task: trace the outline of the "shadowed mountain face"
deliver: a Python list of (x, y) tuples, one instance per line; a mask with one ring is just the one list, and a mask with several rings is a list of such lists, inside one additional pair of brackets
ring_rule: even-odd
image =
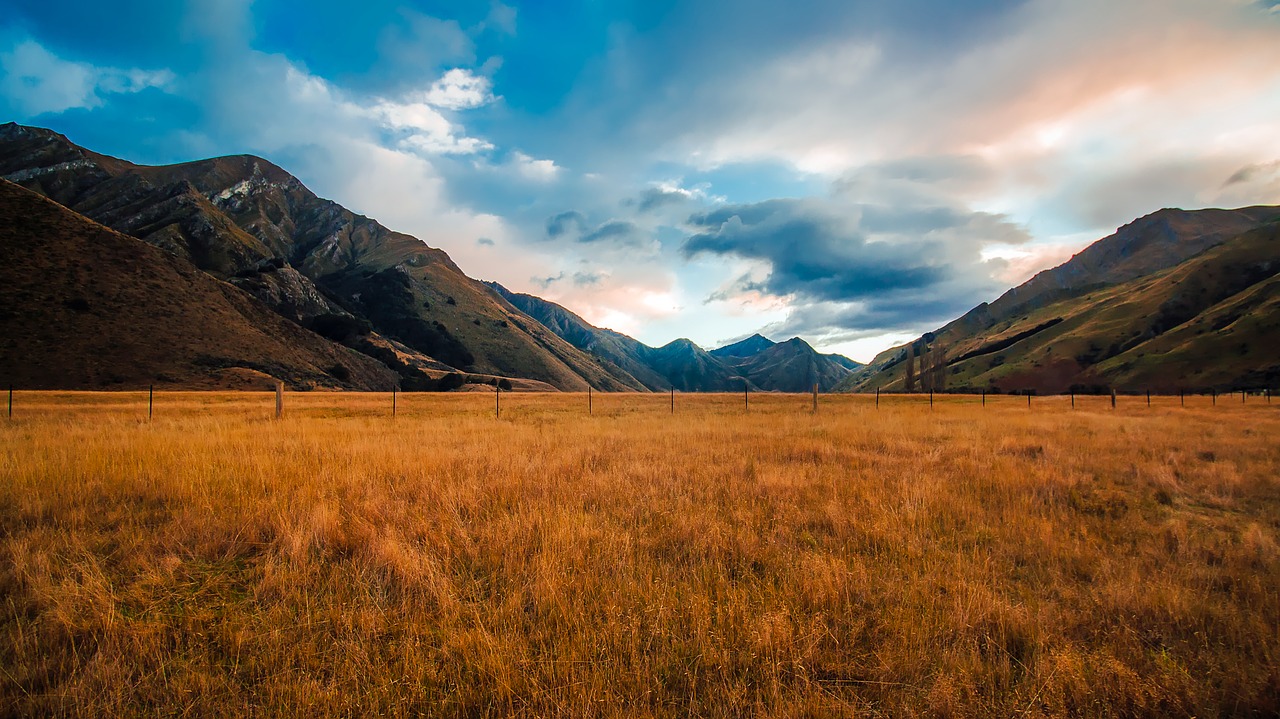
[[(931, 335), (932, 344), (944, 353), (947, 386), (953, 389), (1035, 390), (1040, 392), (1126, 390), (1164, 391), (1263, 387), (1280, 384), (1280, 359), (1273, 351), (1280, 343), (1280, 317), (1274, 296), (1280, 264), (1280, 207), (1255, 207), (1236, 210), (1163, 210), (1135, 221), (1090, 246), (1063, 265), (1041, 273), (990, 304), (981, 305)], [(906, 370), (906, 349), (902, 346), (886, 352), (841, 384), (843, 390), (903, 389)]]
[(320, 337), (283, 318), (246, 293), (197, 269), (185, 260), (93, 222), (33, 192), (0, 179), (0, 353), (0, 373), (23, 388), (141, 388), (153, 383), (189, 387), (270, 388), (275, 377), (298, 389), (320, 387), (389, 391), (397, 383), (395, 374), (371, 358)]
[(754, 334), (746, 339), (709, 351), (711, 355), (725, 360), (750, 357), (776, 346), (774, 342), (758, 334)]
[(492, 282), (492, 287), (510, 302), (580, 349), (623, 369), (651, 390), (665, 390), (673, 387), (682, 391), (736, 391), (742, 389), (744, 379), (752, 389), (805, 393), (816, 381), (822, 391), (828, 391), (860, 364), (841, 356), (819, 354), (798, 337), (778, 345), (758, 334), (736, 343), (707, 352), (687, 339), (677, 340), (662, 347), (653, 348), (625, 335), (595, 327), (560, 305), (534, 296), (512, 292)]
[(666, 391), (672, 388), (672, 381), (651, 366), (644, 359), (651, 348), (628, 336), (591, 325), (579, 316), (562, 306), (535, 296), (512, 292), (497, 283), (488, 283), (491, 288), (507, 301), (577, 348), (612, 366), (646, 389), (656, 391)]
[(686, 339), (677, 340), (656, 349), (623, 334), (593, 326), (574, 313), (555, 303), (530, 295), (512, 292), (495, 283), (490, 283), (491, 287), (514, 305), (578, 348), (624, 371), (649, 390), (664, 391), (674, 388), (681, 391), (734, 391), (742, 389), (743, 379), (734, 370)]
[(565, 390), (585, 390), (588, 384), (604, 390), (644, 389), (634, 378), (587, 355), (507, 303), (486, 286), (466, 276), (444, 252), (316, 196), (291, 175), (259, 157), (232, 156), (162, 167), (141, 167), (80, 148), (54, 132), (11, 124), (0, 126), (0, 177), (24, 186), (102, 224), (166, 250), (214, 276), (234, 282), (283, 315), (306, 326), (348, 325), (342, 342), (385, 358), (369, 346), (395, 343), (419, 364), (437, 364), (466, 371), (540, 380)]
[[(843, 363), (829, 356), (818, 353), (802, 339), (796, 338), (775, 344), (758, 335), (737, 344), (715, 350), (713, 354), (734, 348), (731, 352), (717, 356), (733, 366), (759, 386), (783, 392), (809, 392), (816, 383), (820, 391), (828, 392), (853, 371)], [(747, 354), (750, 347), (761, 347), (756, 352)], [(851, 360), (841, 357), (844, 361), (857, 365)]]

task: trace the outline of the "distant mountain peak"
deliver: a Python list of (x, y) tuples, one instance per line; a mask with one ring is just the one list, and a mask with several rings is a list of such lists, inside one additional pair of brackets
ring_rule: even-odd
[(792, 348), (802, 348), (814, 351), (811, 345), (801, 338), (797, 336), (779, 343), (778, 346), (784, 346)]
[(749, 357), (775, 346), (774, 342), (757, 333), (744, 339), (709, 352), (714, 356), (721, 358), (734, 357)]

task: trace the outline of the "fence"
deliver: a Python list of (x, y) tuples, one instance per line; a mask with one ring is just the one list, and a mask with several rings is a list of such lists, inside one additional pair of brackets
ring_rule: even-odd
[[(716, 408), (723, 412), (749, 413), (762, 409), (815, 413), (859, 407), (870, 409), (913, 407), (931, 409), (953, 406), (1014, 407), (1033, 411), (1038, 407), (1070, 409), (1104, 409), (1168, 407), (1243, 405), (1271, 406), (1273, 392), (1269, 388), (1233, 391), (1229, 393), (1206, 392), (1169, 394), (1146, 392), (1114, 392), (1106, 395), (1065, 393), (1060, 395), (964, 393), (853, 393), (821, 394), (816, 387), (805, 393), (750, 392), (734, 393), (679, 393), (674, 390), (658, 393), (598, 393), (589, 388), (585, 393), (510, 392), (495, 387), (492, 393), (492, 417), (500, 420), (514, 409), (528, 409), (551, 398), (562, 409), (572, 410), (578, 400), (585, 415), (615, 415), (642, 412), (678, 413), (681, 407), (691, 410)], [(274, 399), (274, 419), (286, 417), (286, 398), (308, 397), (306, 405), (309, 409), (350, 407), (358, 401), (362, 414), (400, 416), (402, 404), (411, 399), (436, 398), (438, 405), (456, 405), (474, 412), (485, 393), (321, 392), (297, 391), (288, 393), (281, 382), (267, 396)], [(39, 390), (16, 391), (10, 384), (7, 395), (7, 418), (21, 417), (22, 399), (62, 395), (80, 398), (80, 406), (109, 406), (120, 409), (142, 403), (125, 400), (140, 393), (133, 391), (69, 391)], [(157, 391), (152, 385), (144, 391), (146, 420), (152, 420), (179, 397), (185, 406), (216, 396), (239, 398), (241, 404), (250, 404), (260, 392)], [(735, 396), (740, 398), (737, 411), (732, 408)], [(269, 404), (263, 403), (262, 412), (267, 415)], [(48, 407), (35, 401), (33, 407)]]

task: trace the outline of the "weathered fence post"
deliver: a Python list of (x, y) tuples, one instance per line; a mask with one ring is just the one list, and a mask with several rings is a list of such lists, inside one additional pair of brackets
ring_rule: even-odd
[(1146, 399), (1147, 407), (1150, 407), (1151, 401), (1151, 395), (1150, 390), (1147, 390), (1146, 395)]
[(1032, 394), (1030, 390), (1028, 390), (1027, 395), (1027, 406), (1029, 410), (1031, 407), (1031, 402)]
[(1075, 403), (1074, 392), (1070, 392), (1071, 402), (1071, 408), (1074, 409), (1075, 407)]
[(934, 402), (933, 392), (934, 391), (930, 390), (929, 397), (929, 405), (931, 409), (932, 409)]
[(13, 415), (13, 386), (11, 383), (8, 388), (8, 419), (12, 419)]
[(985, 389), (981, 391), (981, 403), (984, 408), (985, 406)]
[(1179, 394), (1180, 400), (1180, 406), (1185, 407), (1185, 394), (1184, 390), (1180, 390)]
[(283, 400), (284, 382), (278, 380), (276, 385), (275, 408), (275, 418), (278, 420), (282, 418), (283, 408)]
[(593, 414), (592, 388), (588, 384), (588, 404), (589, 414)]
[(818, 410), (818, 392), (819, 386), (816, 382), (813, 386), (812, 395), (812, 412), (816, 414)]
[(1114, 410), (1116, 407), (1116, 390), (1112, 388), (1111, 395), (1111, 408)]
[(495, 382), (495, 419), (500, 419), (500, 385)]
[(397, 395), (396, 390), (393, 386), (392, 394), (393, 404), (393, 419), (397, 414)]
[(875, 407), (878, 409), (880, 402), (880, 390), (877, 386), (876, 390)]
[(1246, 396), (1246, 390), (1242, 389), (1241, 394), (1242, 405), (1245, 404)]
[(674, 415), (675, 405), (675, 390), (674, 385), (671, 389), (671, 414)]
[(1212, 390), (1214, 391), (1211, 391), (1212, 402), (1213, 406), (1216, 406), (1216, 390)]
[(153, 411), (154, 385), (149, 385), (148, 410), (148, 417), (149, 421), (152, 419)]
[(744, 378), (744, 411), (749, 411), (748, 391), (749, 387), (748, 380)]

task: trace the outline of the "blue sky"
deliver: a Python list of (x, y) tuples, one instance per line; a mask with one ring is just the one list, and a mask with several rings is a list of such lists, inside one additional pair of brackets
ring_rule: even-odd
[(0, 119), (52, 127), (89, 148), (142, 163), (169, 163), (222, 154), (255, 153), (282, 165), (318, 193), (446, 250), (468, 274), (561, 302), (590, 320), (659, 345), (682, 335), (710, 347), (759, 331), (779, 341), (797, 334), (825, 349), (866, 360), (880, 350), (944, 323), (1133, 219), (1161, 208), (1280, 204), (1280, 5), (1270, 0), (1041, 0), (959, 3), (940, 0), (771, 2), (361, 2), (10, 2), (0, 37)]

